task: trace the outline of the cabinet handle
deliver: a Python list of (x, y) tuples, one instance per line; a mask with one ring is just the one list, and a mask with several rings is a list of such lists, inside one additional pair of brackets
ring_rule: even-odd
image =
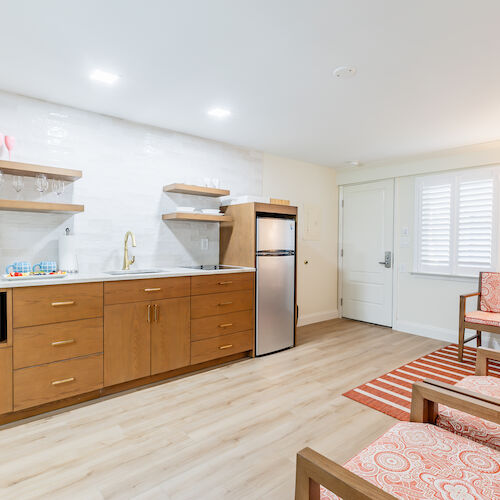
[(224, 302), (217, 304), (220, 306), (230, 305), (234, 303), (231, 301), (227, 301), (229, 302)]
[(219, 327), (221, 328), (225, 328), (233, 326), (233, 323), (226, 323), (224, 324), (220, 324)]
[(56, 346), (70, 344), (74, 343), (76, 341), (73, 339), (67, 339), (69, 340), (64, 340), (52, 342), (51, 344), (52, 346)]
[(150, 323), (151, 321), (151, 306), (152, 305), (148, 304), (147, 309), (147, 322)]
[(65, 306), (70, 305), (74, 305), (75, 303), (75, 301), (66, 301), (64, 302), (53, 302), (50, 304), (54, 307)]
[(60, 385), (65, 383), (69, 383), (70, 382), (75, 381), (75, 377), (70, 377), (70, 378), (59, 380), (57, 380), (50, 383), (55, 386), (57, 385)]
[(218, 348), (221, 350), (227, 349), (233, 347), (233, 344), (226, 344), (228, 345), (219, 346)]
[(234, 283), (231, 281), (221, 281), (223, 282), (218, 282), (219, 285), (226, 285)]
[(147, 288), (143, 290), (146, 292), (152, 292), (161, 291), (161, 288)]
[(159, 307), (156, 303), (154, 306), (154, 321), (157, 322), (159, 318)]

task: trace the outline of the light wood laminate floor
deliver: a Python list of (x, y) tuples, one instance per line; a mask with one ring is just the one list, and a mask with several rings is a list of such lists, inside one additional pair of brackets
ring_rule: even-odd
[(342, 463), (380, 435), (396, 421), (392, 418), (341, 396), (347, 390), (444, 345), (442, 342), (397, 332), (381, 327), (340, 319), (300, 328), (297, 348), (262, 358), (245, 360), (219, 368), (125, 394), (0, 429), (0, 499), (23, 499), (32, 498), (105, 499), (234, 500), (292, 500), (294, 489), (295, 453), (303, 447), (309, 446)]

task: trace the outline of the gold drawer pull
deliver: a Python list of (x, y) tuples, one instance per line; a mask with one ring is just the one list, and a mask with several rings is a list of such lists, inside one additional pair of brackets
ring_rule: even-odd
[(233, 326), (233, 323), (226, 323), (224, 324), (220, 324), (219, 327), (221, 328), (225, 328)]
[(66, 301), (64, 302), (54, 302), (50, 304), (54, 307), (73, 305), (75, 304), (75, 301)]
[(161, 288), (147, 288), (143, 290), (146, 292), (152, 292), (161, 291)]
[(147, 306), (147, 322), (150, 323), (151, 323), (151, 306), (149, 303)]
[(217, 304), (220, 306), (230, 305), (234, 303), (231, 301), (227, 301), (229, 302), (224, 302)]
[(231, 284), (234, 282), (232, 281), (221, 281), (223, 282), (218, 282), (219, 285), (226, 285)]
[(52, 342), (51, 344), (52, 346), (56, 346), (70, 344), (74, 343), (76, 341), (73, 339), (67, 339), (69, 340), (64, 340)]
[(75, 381), (75, 377), (70, 377), (70, 378), (59, 380), (53, 381), (51, 384), (55, 386), (56, 385), (60, 385), (65, 383), (69, 383), (70, 382)]
[(218, 348), (221, 350), (227, 349), (233, 347), (233, 344), (226, 344), (228, 345), (219, 346)]

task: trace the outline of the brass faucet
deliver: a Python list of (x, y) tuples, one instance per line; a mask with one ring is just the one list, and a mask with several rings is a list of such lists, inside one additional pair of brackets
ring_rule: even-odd
[(126, 231), (128, 232), (125, 234), (124, 247), (124, 257), (122, 270), (129, 270), (131, 265), (135, 262), (135, 256), (133, 256), (131, 260), (129, 260), (128, 251), (128, 240), (129, 236), (131, 237), (132, 241), (132, 246), (136, 248), (136, 242), (134, 234), (130, 231)]

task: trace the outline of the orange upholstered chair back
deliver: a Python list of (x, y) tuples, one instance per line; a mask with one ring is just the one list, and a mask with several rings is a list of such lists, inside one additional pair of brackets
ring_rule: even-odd
[(480, 275), (480, 310), (485, 311), (499, 313), (500, 311), (500, 273), (496, 272), (482, 272)]

